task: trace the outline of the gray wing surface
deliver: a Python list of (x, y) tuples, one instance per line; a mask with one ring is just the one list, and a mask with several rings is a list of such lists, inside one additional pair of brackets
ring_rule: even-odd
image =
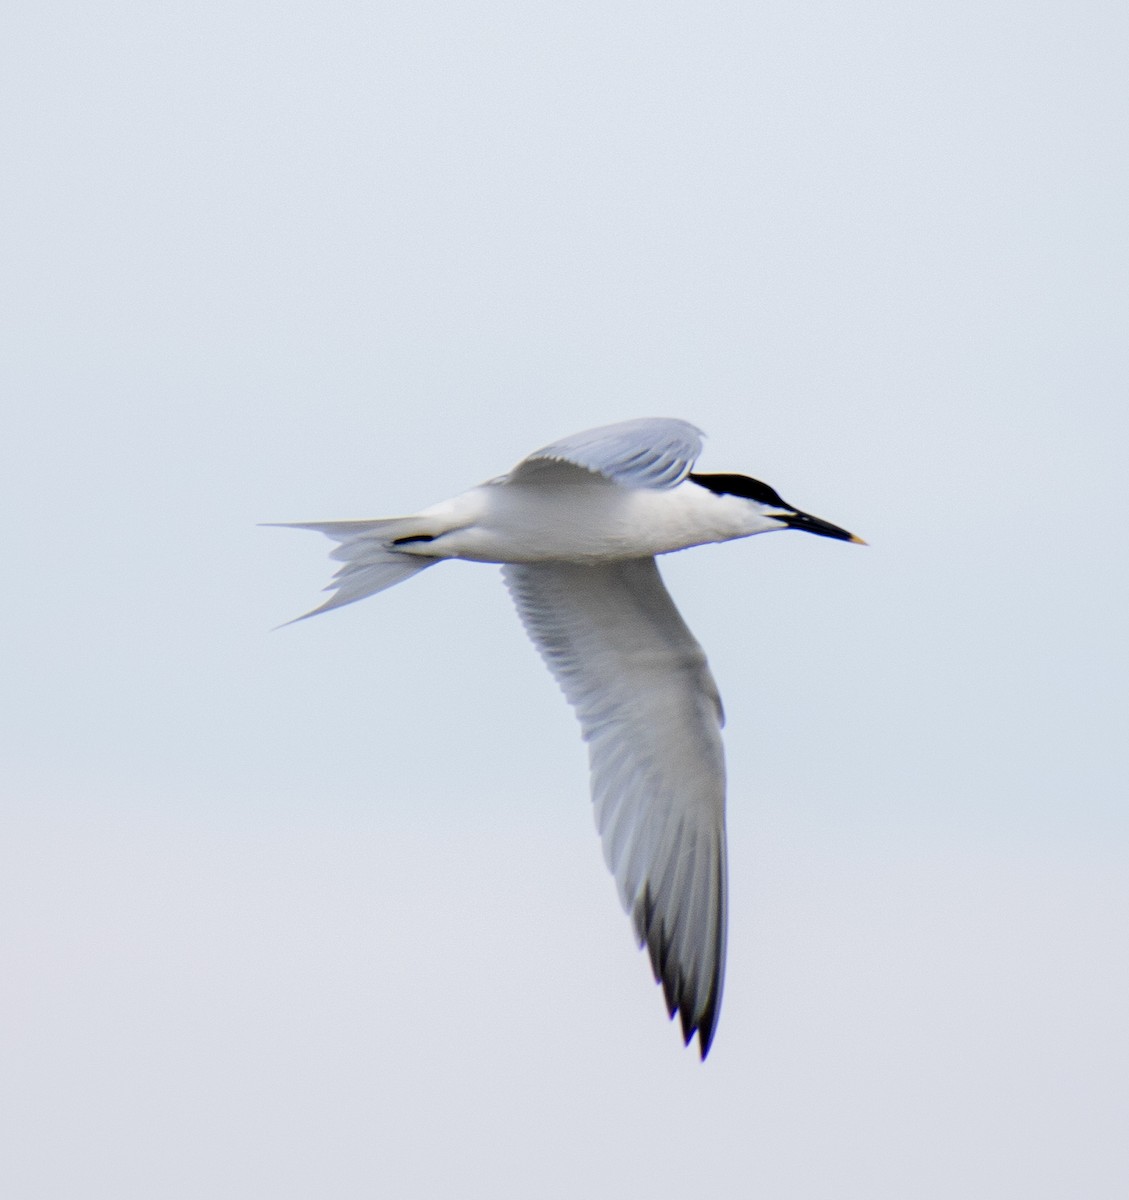
[(701, 431), (687, 422), (672, 418), (646, 418), (600, 427), (564, 438), (529, 455), (509, 474), (510, 481), (524, 481), (535, 477), (554, 464), (566, 464), (599, 474), (622, 486), (640, 488), (673, 488), (685, 479), (702, 449)]
[(703, 1059), (709, 1050), (720, 1007), (725, 965), (727, 902), (724, 808), (725, 770), (720, 731), (723, 717), (717, 689), (702, 650), (674, 606), (652, 558), (590, 566), (567, 563), (508, 564), (502, 570), (526, 629), (577, 713), (589, 751), (592, 796), (606, 860), (641, 945), (646, 945), (672, 1017), (678, 1011), (687, 1044), (696, 1031)]

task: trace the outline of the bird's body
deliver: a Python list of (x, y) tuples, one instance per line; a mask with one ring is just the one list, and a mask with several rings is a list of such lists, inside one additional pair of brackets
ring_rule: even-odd
[(699, 430), (673, 419), (644, 419), (587, 431), (534, 452), (507, 474), (407, 518), (303, 524), (339, 542), (332, 556), (344, 562), (319, 613), (376, 593), (448, 557), (501, 565), (524, 626), (575, 709), (589, 747), (593, 800), (605, 855), (641, 944), (646, 944), (672, 1016), (678, 1011), (687, 1042), (697, 1031), (703, 1059), (713, 1036), (723, 986), (726, 927), (725, 770), (721, 743), (722, 707), (705, 655), (674, 607), (653, 558), (679, 549), (791, 527), (843, 540), (860, 540), (785, 503), (770, 487), (745, 476), (690, 474), (701, 447)]
[(402, 550), (418, 554), (493, 563), (566, 561), (589, 564), (658, 555), (697, 545), (745, 536), (765, 528), (738, 498), (718, 495), (688, 480), (671, 489), (624, 488), (584, 472), (585, 478), (517, 480), (502, 477), (420, 512), (419, 531), (434, 536), (434, 541), (403, 544)]

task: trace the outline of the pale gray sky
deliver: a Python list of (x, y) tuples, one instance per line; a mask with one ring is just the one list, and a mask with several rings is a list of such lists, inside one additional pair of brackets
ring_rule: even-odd
[[(780, 1200), (1121, 1197), (1129, 1187), (1129, 933), (1125, 463), (1127, 348), (1126, 12), (1122, 4), (337, 3), (11, 4), (2, 21), (0, 504), (5, 562), (0, 860), (0, 1192), (13, 1198), (762, 1196)], [(590, 425), (641, 415), (681, 415), (709, 432), (703, 469), (745, 471), (872, 542), (868, 550), (790, 534), (686, 553), (662, 564), (672, 593), (709, 654), (727, 705), (733, 908), (726, 1003), (709, 1063), (681, 1048), (601, 862), (575, 720), (524, 638), (495, 569), (454, 563), (346, 611), (270, 633), (318, 600), (329, 543), (255, 522), (396, 515), (502, 472), (533, 447)]]

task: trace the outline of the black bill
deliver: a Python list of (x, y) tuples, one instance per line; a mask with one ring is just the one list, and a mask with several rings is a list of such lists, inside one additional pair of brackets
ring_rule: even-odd
[(862, 539), (843, 529), (821, 519), (799, 511), (795, 511), (788, 513), (772, 514), (779, 520), (783, 522), (790, 528), (801, 530), (821, 536), (842, 540), (864, 545), (866, 544)]

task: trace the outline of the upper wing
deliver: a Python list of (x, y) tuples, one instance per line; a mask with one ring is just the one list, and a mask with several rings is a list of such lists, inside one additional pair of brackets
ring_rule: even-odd
[(727, 901), (724, 814), (725, 769), (720, 732), (723, 717), (717, 689), (701, 649), (674, 606), (652, 558), (590, 566), (567, 563), (509, 564), (502, 569), (525, 627), (577, 713), (589, 748), (592, 796), (606, 860), (615, 876), (623, 905), (632, 916), (639, 942), (648, 946), (656, 978), (662, 982), (671, 1017), (679, 1010), (686, 1042), (697, 1030), (703, 1059), (708, 1051), (720, 1007), (725, 963)]
[(628, 487), (671, 488), (685, 480), (701, 451), (701, 431), (687, 422), (671, 418), (646, 418), (600, 427), (564, 438), (529, 455), (509, 475), (510, 480), (526, 479), (556, 464), (566, 464), (602, 475), (615, 483)]

